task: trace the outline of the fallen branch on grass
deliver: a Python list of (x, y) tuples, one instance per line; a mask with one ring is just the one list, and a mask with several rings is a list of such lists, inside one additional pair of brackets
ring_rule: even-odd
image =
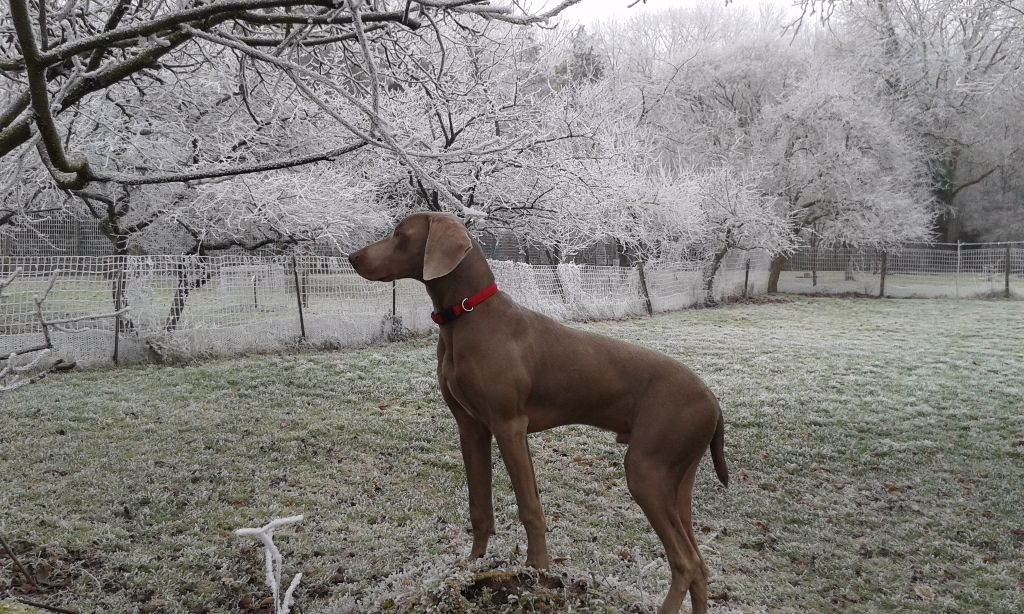
[(32, 607), (62, 614), (79, 614), (77, 611), (63, 608), (57, 606), (53, 606), (43, 603), (35, 601), (23, 597), (13, 596), (11, 597), (19, 602)]
[(236, 530), (236, 536), (253, 536), (260, 540), (264, 547), (266, 570), (266, 581), (272, 592), (274, 610), (275, 614), (289, 614), (290, 609), (294, 602), (294, 592), (302, 578), (302, 573), (297, 573), (282, 597), (280, 593), (283, 557), (273, 541), (273, 533), (276, 528), (300, 522), (305, 518), (301, 515), (273, 520), (261, 528), (245, 528)]
[(29, 574), (1, 534), (0, 536), (0, 544), (8, 556), (13, 562), (23, 577), (25, 577), (27, 582), (34, 587), (35, 583), (34, 578)]

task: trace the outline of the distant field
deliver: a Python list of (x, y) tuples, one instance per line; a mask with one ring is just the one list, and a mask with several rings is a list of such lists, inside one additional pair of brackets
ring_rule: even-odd
[[(1005, 288), (1005, 278), (1002, 272), (989, 274), (965, 273), (958, 278), (955, 274), (887, 274), (885, 288), (887, 297), (924, 298), (960, 297), (964, 298), (981, 296), (1002, 295)], [(860, 271), (854, 273), (851, 279), (847, 279), (844, 271), (818, 271), (816, 286), (810, 271), (782, 271), (779, 283), (779, 291), (783, 293), (810, 294), (863, 294), (878, 296), (880, 280), (880, 274)], [(1015, 296), (1024, 296), (1024, 278), (1015, 274), (1010, 279), (1011, 293)]]
[[(515, 566), (525, 558), (525, 540), (504, 468), (496, 461), (495, 497), (498, 531), (486, 561), (467, 572), (454, 564), (468, 552), (470, 538), (464, 480), (455, 427), (436, 392), (431, 340), (336, 351), (220, 360), (184, 367), (148, 366), (59, 376), (0, 400), (0, 530), (26, 564), (51, 571), (28, 598), (85, 612), (250, 612), (265, 594), (261, 551), (231, 534), (235, 528), (260, 525), (273, 517), (305, 513), (305, 524), (278, 534), (287, 576), (303, 571), (299, 600), (303, 613), (345, 611), (464, 611), (469, 571)], [(734, 482), (723, 490), (704, 466), (695, 495), (695, 524), (711, 577), (712, 608), (717, 611), (1024, 611), (1024, 309), (1018, 301), (794, 299), (591, 324), (586, 328), (663, 350), (692, 366), (720, 396), (726, 415), (726, 451)], [(531, 437), (555, 569), (578, 587), (572, 597), (578, 611), (653, 611), (666, 590), (668, 575), (660, 544), (625, 489), (621, 447), (609, 433), (574, 426)], [(22, 596), (11, 561), (0, 555), (0, 591)]]

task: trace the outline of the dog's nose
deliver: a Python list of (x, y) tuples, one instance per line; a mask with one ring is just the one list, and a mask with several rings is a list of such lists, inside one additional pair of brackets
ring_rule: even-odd
[(362, 250), (354, 252), (349, 255), (348, 259), (351, 265), (355, 266), (362, 255)]

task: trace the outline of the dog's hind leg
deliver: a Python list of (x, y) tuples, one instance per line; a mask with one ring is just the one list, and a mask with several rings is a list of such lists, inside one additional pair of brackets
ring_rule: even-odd
[(684, 532), (683, 534), (693, 554), (700, 563), (703, 577), (696, 580), (690, 585), (690, 592), (693, 611), (698, 612), (706, 608), (707, 598), (707, 580), (709, 573), (706, 565), (700, 552), (698, 543), (693, 529), (692, 516), (692, 494), (696, 473), (700, 465), (700, 459), (696, 459), (687, 470), (679, 486), (677, 501), (677, 510)]
[(704, 612), (706, 607), (706, 594), (700, 592), (703, 586), (704, 574), (701, 561), (690, 546), (678, 512), (676, 498), (682, 477), (677, 467), (651, 455), (645, 455), (634, 446), (626, 454), (625, 468), (629, 492), (641, 507), (662, 543), (671, 569), (671, 584), (668, 593), (659, 610), (659, 614), (676, 614), (681, 607), (687, 591), (696, 589), (692, 597), (695, 613)]

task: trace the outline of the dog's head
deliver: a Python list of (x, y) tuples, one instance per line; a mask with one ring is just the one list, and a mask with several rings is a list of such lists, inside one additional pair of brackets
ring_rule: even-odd
[(448, 275), (458, 266), (473, 247), (473, 243), (464, 225), (453, 215), (434, 213), (419, 213), (408, 216), (398, 224), (391, 235), (351, 254), (349, 260), (356, 272), (361, 276), (372, 281), (391, 281), (403, 278), (409, 278), (427, 281)]

